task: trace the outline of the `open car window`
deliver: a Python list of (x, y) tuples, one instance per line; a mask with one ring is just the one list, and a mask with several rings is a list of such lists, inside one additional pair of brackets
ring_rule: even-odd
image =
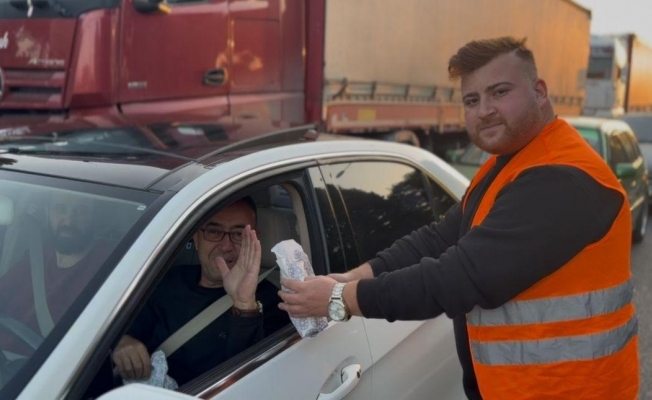
[[(297, 335), (286, 312), (279, 310), (280, 273), (271, 247), (284, 240), (293, 240), (302, 245), (309, 258), (313, 259), (313, 246), (320, 241), (313, 241), (311, 224), (306, 217), (306, 195), (296, 182), (286, 182), (276, 184), (258, 185), (208, 211), (186, 235), (188, 240), (183, 243), (167, 265), (162, 277), (150, 291), (150, 296), (142, 301), (142, 307), (134, 313), (123, 335), (116, 339), (112, 350), (115, 355), (125, 334), (141, 342), (150, 356), (166, 344), (169, 338), (184, 327), (191, 320), (201, 314), (203, 328), (193, 333), (171, 353), (164, 356), (168, 371), (167, 375), (176, 382), (170, 388), (193, 394), (201, 393), (235, 370), (247, 370), (253, 358), (272, 347), (279, 341)], [(255, 228), (261, 244), (261, 280), (256, 291), (256, 300), (262, 303), (262, 315), (249, 318), (235, 315), (230, 304), (219, 308), (219, 312), (205, 317), (204, 310), (230, 297), (222, 287), (207, 287), (203, 281), (206, 265), (206, 255), (221, 255), (231, 269), (234, 258), (232, 240), (244, 226), (239, 219), (219, 217), (230, 208), (229, 203), (244, 196), (255, 203)], [(106, 367), (101, 368), (86, 393), (95, 396), (133, 381), (113, 373), (117, 366), (115, 356), (105, 360)], [(325, 263), (318, 262), (315, 270), (322, 273)]]

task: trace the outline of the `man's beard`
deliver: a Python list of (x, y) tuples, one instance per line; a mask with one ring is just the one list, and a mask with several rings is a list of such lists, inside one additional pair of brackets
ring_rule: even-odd
[[(53, 232), (54, 246), (57, 253), (65, 255), (72, 255), (84, 252), (89, 246), (93, 239), (93, 233), (91, 228), (86, 232), (82, 232), (74, 228), (65, 226), (59, 228), (54, 232)], [(64, 231), (68, 235), (63, 235)]]

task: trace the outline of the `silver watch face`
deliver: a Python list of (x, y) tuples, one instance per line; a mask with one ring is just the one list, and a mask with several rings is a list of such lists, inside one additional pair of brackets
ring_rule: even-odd
[(339, 302), (333, 301), (329, 303), (328, 308), (329, 315), (331, 319), (337, 321), (341, 321), (345, 319), (346, 315), (346, 311), (344, 305)]

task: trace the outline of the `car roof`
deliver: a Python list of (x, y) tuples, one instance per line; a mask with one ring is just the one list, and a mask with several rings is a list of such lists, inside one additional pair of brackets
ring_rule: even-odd
[(652, 113), (642, 113), (638, 114), (625, 114), (619, 118), (628, 123), (633, 130), (637, 138), (641, 142), (652, 142)]
[(579, 116), (563, 116), (562, 118), (570, 124), (575, 127), (579, 127), (599, 129), (605, 132), (617, 129), (631, 131), (631, 129), (628, 124), (622, 121), (614, 119), (593, 117)]
[(52, 130), (37, 130), (25, 127), (0, 130), (0, 170), (22, 172), (143, 190), (163, 191), (179, 189), (216, 165), (253, 153), (276, 147), (310, 141), (343, 138), (325, 134), (319, 134), (310, 126), (302, 126), (274, 131), (261, 135), (227, 131), (217, 124), (196, 123), (150, 125), (146, 128), (134, 125), (103, 127), (80, 127)]

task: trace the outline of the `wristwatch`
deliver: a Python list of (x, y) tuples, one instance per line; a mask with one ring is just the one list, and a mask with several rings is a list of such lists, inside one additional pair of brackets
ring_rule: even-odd
[(328, 306), (328, 310), (329, 316), (332, 320), (340, 322), (345, 322), (349, 320), (351, 316), (350, 311), (343, 298), (343, 292), (345, 283), (337, 283), (334, 287), (332, 292)]
[(253, 317), (258, 316), (263, 314), (263, 306), (262, 302), (256, 300), (257, 308), (253, 309), (246, 309), (248, 310), (236, 308), (234, 305), (231, 309), (231, 311), (234, 316), (243, 317)]

